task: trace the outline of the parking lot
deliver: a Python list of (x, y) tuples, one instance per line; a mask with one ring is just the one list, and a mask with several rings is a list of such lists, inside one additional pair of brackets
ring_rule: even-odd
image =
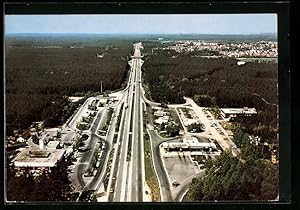
[(163, 159), (167, 173), (173, 187), (176, 187), (183, 183), (186, 178), (196, 174), (197, 171), (198, 173), (198, 167), (194, 165), (194, 164), (188, 156), (189, 155), (183, 155), (183, 153), (181, 153), (177, 156), (169, 157), (163, 157)]

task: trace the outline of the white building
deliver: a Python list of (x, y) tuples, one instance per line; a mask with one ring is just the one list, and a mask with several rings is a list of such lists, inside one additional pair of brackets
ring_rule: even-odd
[(186, 137), (188, 138), (183, 139), (183, 142), (166, 142), (161, 145), (166, 149), (181, 150), (195, 151), (212, 150), (217, 150), (217, 148), (215, 144), (211, 142), (199, 142), (197, 138), (192, 136)]
[(65, 150), (63, 149), (58, 149), (48, 150), (44, 149), (40, 150), (32, 150), (31, 148), (27, 148), (19, 153), (16, 158), (11, 162), (13, 162), (15, 167), (18, 168), (34, 168), (32, 169), (39, 168), (49, 168), (54, 167), (56, 166), (58, 161), (62, 159), (65, 152)]
[(26, 141), (23, 137), (19, 137), (19, 139), (18, 137), (16, 141), (20, 143), (24, 143)]
[(168, 123), (168, 119), (165, 119), (161, 117), (153, 121), (155, 122), (155, 123), (160, 125), (164, 123)]
[(221, 115), (225, 120), (226, 118), (230, 120), (231, 119), (236, 117), (240, 115), (249, 116), (254, 115), (252, 114), (257, 114), (256, 109), (254, 108), (249, 108), (246, 107), (242, 108), (222, 108), (220, 109), (221, 113)]
[(168, 112), (165, 112), (161, 110), (156, 111), (154, 112), (154, 116), (156, 116), (160, 117), (168, 115)]
[(99, 106), (105, 106), (107, 104), (108, 100), (107, 98), (100, 98), (99, 101)]
[(247, 62), (243, 61), (238, 61), (237, 64), (239, 66), (243, 65)]

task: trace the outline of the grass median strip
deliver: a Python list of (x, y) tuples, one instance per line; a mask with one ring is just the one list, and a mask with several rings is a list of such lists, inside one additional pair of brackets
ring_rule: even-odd
[(152, 162), (151, 149), (151, 145), (150, 139), (148, 133), (145, 133), (144, 136), (144, 149), (145, 167), (145, 171), (146, 181), (151, 190), (152, 201), (154, 201), (155, 202), (160, 200), (160, 194), (159, 187), (155, 172), (153, 166)]

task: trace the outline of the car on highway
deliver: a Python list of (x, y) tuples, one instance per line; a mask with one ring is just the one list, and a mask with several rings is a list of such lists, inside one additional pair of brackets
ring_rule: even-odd
[(114, 189), (112, 187), (110, 190), (110, 193), (113, 193), (114, 191)]

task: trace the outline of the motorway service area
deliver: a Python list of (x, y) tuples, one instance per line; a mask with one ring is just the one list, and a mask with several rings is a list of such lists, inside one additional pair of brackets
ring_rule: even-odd
[[(72, 157), (72, 164), (69, 168), (69, 177), (75, 190), (79, 193), (77, 201), (121, 202), (182, 201), (194, 177), (200, 177), (205, 175), (204, 164), (208, 159), (214, 159), (227, 149), (236, 157), (240, 151), (232, 141), (230, 136), (220, 123), (224, 120), (216, 119), (206, 107), (199, 107), (191, 98), (185, 98), (186, 104), (167, 105), (163, 107), (158, 103), (152, 102), (145, 98), (142, 82), (141, 68), (144, 62), (141, 52), (143, 48), (142, 42), (133, 44), (134, 52), (129, 62), (130, 72), (127, 85), (125, 89), (105, 95), (100, 95), (87, 98), (80, 106), (62, 128), (43, 129), (41, 122), (34, 125), (31, 130), (31, 136), (28, 142), (28, 146), (16, 156), (12, 162), (20, 175), (26, 168), (34, 171), (37, 177), (42, 171), (49, 171), (66, 157)], [(77, 101), (83, 98), (69, 97), (73, 101)]]

